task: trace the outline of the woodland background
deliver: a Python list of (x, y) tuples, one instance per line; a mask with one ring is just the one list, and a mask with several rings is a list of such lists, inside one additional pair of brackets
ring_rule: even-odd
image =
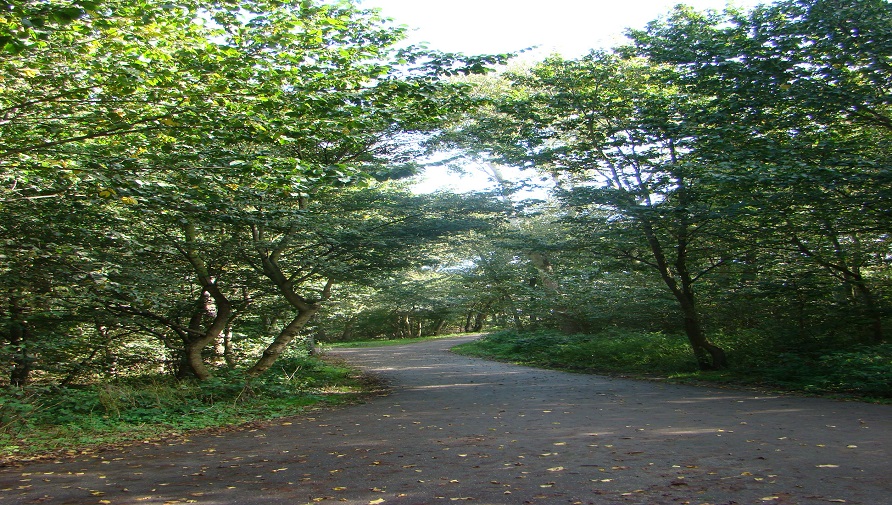
[[(700, 12), (681, 6), (640, 30), (630, 30), (628, 45), (569, 60), (556, 55), (535, 63), (510, 63), (511, 55), (461, 55), (399, 44), (406, 31), (350, 2), (243, 0), (149, 2), (140, 0), (48, 1), (0, 2), (0, 380), (3, 384), (2, 425), (10, 440), (34, 429), (42, 411), (57, 426), (88, 416), (94, 422), (157, 420), (166, 394), (187, 418), (220, 398), (270, 398), (323, 381), (331, 369), (308, 356), (317, 343), (409, 338), (493, 329), (511, 330), (497, 338), (520, 354), (552, 353), (546, 364), (604, 371), (662, 364), (664, 373), (733, 370), (786, 379), (812, 389), (888, 399), (892, 354), (889, 344), (892, 192), (892, 6), (883, 0), (787, 0), (746, 11)], [(495, 192), (414, 195), (407, 182), (435, 152), (457, 166), (482, 165), (499, 184)], [(499, 176), (505, 165), (537, 173), (550, 191), (534, 193)]]

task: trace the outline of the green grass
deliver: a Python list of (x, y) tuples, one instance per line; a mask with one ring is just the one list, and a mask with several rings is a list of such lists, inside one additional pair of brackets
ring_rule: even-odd
[(322, 344), (323, 348), (363, 348), (374, 347), (393, 346), (442, 339), (469, 335), (467, 334), (450, 334), (448, 335), (441, 335), (415, 338), (397, 339), (380, 339), (361, 341), (330, 343)]
[(597, 335), (566, 335), (550, 331), (526, 333), (504, 331), (452, 348), (456, 353), (540, 367), (578, 372), (609, 374), (690, 383), (694, 382), (785, 391), (811, 395), (854, 399), (892, 404), (892, 344), (838, 348), (812, 348), (795, 353), (774, 348), (769, 340), (755, 335), (720, 336), (714, 340), (727, 351), (731, 365), (729, 369), (718, 371), (700, 371), (694, 361), (686, 339), (682, 336), (653, 333), (607, 332)]
[(76, 454), (93, 450), (98, 446), (180, 436), (202, 430), (211, 430), (295, 415), (307, 409), (356, 401), (378, 387), (348, 367), (329, 361), (303, 357), (282, 359), (267, 373), (249, 382), (234, 372), (221, 370), (210, 380), (200, 383), (155, 377), (135, 378), (108, 383), (61, 388), (35, 387), (0, 390), (0, 460), (13, 460), (60, 453)]

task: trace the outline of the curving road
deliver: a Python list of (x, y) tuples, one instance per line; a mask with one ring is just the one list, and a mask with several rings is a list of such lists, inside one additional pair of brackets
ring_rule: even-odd
[(540, 370), (456, 356), (447, 349), (473, 336), (394, 347), (340, 350), (335, 354), (388, 380), (393, 392), (361, 405), (320, 411), (267, 426), (161, 444), (138, 446), (81, 458), (0, 469), (0, 503), (107, 504), (266, 504), (343, 503), (365, 505), (464, 503), (493, 504), (845, 504), (892, 505), (892, 407), (662, 384)]

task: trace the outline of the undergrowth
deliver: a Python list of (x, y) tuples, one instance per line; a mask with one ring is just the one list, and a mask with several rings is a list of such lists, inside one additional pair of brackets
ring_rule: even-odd
[(775, 348), (765, 339), (753, 334), (719, 335), (713, 340), (727, 351), (731, 367), (718, 371), (699, 371), (685, 337), (660, 333), (609, 331), (594, 335), (567, 335), (552, 331), (520, 332), (510, 330), (491, 334), (479, 340), (458, 346), (453, 349), (457, 353), (533, 366), (590, 373), (618, 374), (646, 378), (657, 378), (679, 382), (703, 382), (756, 387), (825, 396), (854, 398), (892, 404), (892, 344), (864, 345), (841, 349), (816, 346), (795, 352)]
[(183, 381), (158, 376), (129, 378), (110, 382), (64, 387), (34, 386), (0, 390), (0, 459), (21, 458), (62, 450), (73, 453), (103, 444), (141, 440), (294, 415), (312, 405), (341, 403), (354, 400), (369, 390), (369, 385), (351, 369), (308, 357), (295, 357), (281, 360), (262, 376), (248, 380), (238, 372), (221, 369), (207, 382)]

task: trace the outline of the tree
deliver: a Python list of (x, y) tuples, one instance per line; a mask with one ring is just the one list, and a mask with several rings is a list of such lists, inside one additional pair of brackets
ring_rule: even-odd
[(537, 168), (561, 179), (569, 222), (582, 226), (592, 248), (604, 253), (623, 256), (629, 261), (649, 265), (660, 276), (678, 304), (692, 348), (702, 368), (720, 368), (727, 365), (724, 351), (706, 338), (694, 289), (695, 282), (722, 260), (697, 249), (697, 241), (713, 222), (699, 198), (700, 175), (707, 167), (692, 153), (691, 136), (684, 119), (690, 100), (673, 84), (670, 70), (641, 60), (626, 59), (614, 54), (594, 52), (580, 60), (566, 61), (554, 56), (525, 73), (510, 75), (516, 90), (496, 98), (494, 113), (467, 131), (473, 139), (471, 147), (486, 150), (514, 165)]
[[(483, 72), (504, 56), (467, 56), (395, 46), (404, 32), (351, 3), (302, 2), (294, 5), (262, 1), (178, 3), (159, 5), (124, 0), (74, 4), (68, 18), (58, 18), (56, 4), (16, 4), (11, 12), (29, 14), (22, 26), (4, 16), (2, 36), (17, 31), (32, 37), (20, 44), (4, 39), (4, 85), (0, 90), (0, 164), (3, 180), (0, 208), (12, 222), (32, 222), (40, 218), (33, 202), (69, 208), (89, 207), (58, 248), (30, 227), (4, 227), (4, 252), (21, 253), (20, 267), (29, 274), (29, 247), (59, 264), (61, 251), (86, 249), (101, 237), (114, 237), (114, 246), (82, 265), (78, 274), (49, 269), (41, 273), (52, 285), (71, 289), (86, 272), (97, 272), (112, 288), (88, 290), (95, 299), (71, 298), (71, 303), (107, 308), (104, 316), (156, 337), (183, 357), (182, 366), (199, 379), (210, 376), (204, 361), (209, 343), (224, 337), (234, 322), (248, 321), (259, 297), (267, 307), (273, 297), (287, 301), (296, 317), (269, 347), (271, 360), (317, 310), (336, 279), (385, 271), (394, 261), (374, 253), (376, 244), (352, 249), (348, 242), (374, 223), (375, 209), (343, 208), (361, 201), (377, 206), (375, 198), (356, 199), (357, 190), (414, 172), (412, 135), (436, 128), (444, 119), (472, 105), (463, 85), (442, 79), (451, 74)], [(9, 292), (5, 339), (19, 353), (23, 337), (35, 334), (23, 315), (51, 311), (59, 291), (47, 290), (48, 302), (17, 295), (19, 276), (10, 268), (3, 293)], [(353, 228), (325, 234), (326, 211), (353, 213), (342, 225)], [(272, 362), (264, 358), (252, 371), (258, 373)], [(305, 249), (294, 241), (307, 238), (313, 242)], [(36, 244), (17, 249), (16, 243)]]
[(679, 7), (668, 19), (652, 23), (644, 30), (631, 32), (637, 53), (663, 64), (672, 65), (687, 88), (706, 99), (697, 116), (702, 122), (698, 151), (721, 166), (732, 167), (715, 180), (727, 192), (749, 202), (751, 234), (744, 239), (804, 265), (809, 262), (838, 280), (860, 307), (874, 342), (884, 340), (882, 296), (877, 294), (885, 264), (881, 259), (888, 250), (889, 219), (884, 210), (889, 204), (888, 147), (890, 140), (890, 99), (892, 10), (886, 1), (791, 0), (755, 9), (751, 12), (699, 13)]

